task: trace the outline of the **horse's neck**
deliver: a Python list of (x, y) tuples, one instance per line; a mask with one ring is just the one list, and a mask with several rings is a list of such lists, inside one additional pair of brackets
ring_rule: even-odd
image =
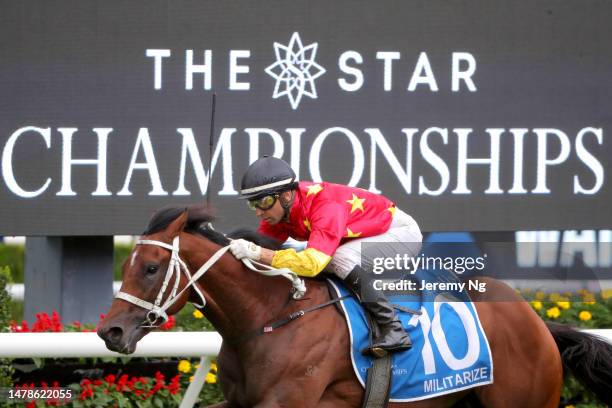
[[(284, 306), (290, 289), (289, 281), (283, 278), (269, 278), (247, 269), (229, 253), (219, 259), (197, 283), (206, 297), (207, 303), (204, 312), (208, 319), (225, 339), (238, 338), (260, 328), (267, 322), (275, 318)], [(217, 251), (220, 247), (208, 241), (203, 246), (201, 241), (198, 245), (185, 250), (186, 260), (191, 270), (195, 271)], [(193, 298), (197, 302), (202, 300)]]

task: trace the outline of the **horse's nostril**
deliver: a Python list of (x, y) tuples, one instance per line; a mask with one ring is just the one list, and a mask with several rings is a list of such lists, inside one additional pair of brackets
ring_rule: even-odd
[(103, 338), (111, 343), (119, 343), (123, 335), (123, 330), (119, 327), (111, 327), (104, 333)]

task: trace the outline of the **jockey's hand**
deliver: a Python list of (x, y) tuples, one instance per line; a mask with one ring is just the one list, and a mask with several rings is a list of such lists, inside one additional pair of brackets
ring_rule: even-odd
[(252, 242), (248, 241), (244, 239), (238, 239), (230, 241), (230, 250), (234, 256), (238, 259), (248, 258), (255, 261), (259, 261), (261, 258), (262, 248)]

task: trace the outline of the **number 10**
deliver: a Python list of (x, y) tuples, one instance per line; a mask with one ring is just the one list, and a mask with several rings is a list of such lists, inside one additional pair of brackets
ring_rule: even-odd
[[(434, 301), (434, 315), (433, 320), (431, 320), (425, 307), (421, 307), (421, 315), (413, 315), (409, 322), (409, 324), (415, 327), (420, 324), (424, 339), (424, 344), (422, 350), (422, 355), (425, 373), (427, 375), (436, 373), (435, 361), (432, 347), (429, 336), (430, 332), (444, 362), (453, 370), (461, 370), (472, 366), (478, 359), (480, 352), (480, 344), (475, 320), (470, 311), (465, 303), (456, 301), (449, 301), (442, 295), (437, 295)], [(462, 358), (457, 358), (450, 349), (444, 332), (441, 325), (440, 309), (443, 304), (447, 304), (456, 312), (460, 319), (467, 336), (468, 345), (466, 355)]]

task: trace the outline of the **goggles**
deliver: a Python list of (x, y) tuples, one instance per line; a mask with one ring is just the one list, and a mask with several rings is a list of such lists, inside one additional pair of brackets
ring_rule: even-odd
[(272, 195), (267, 195), (260, 198), (247, 201), (249, 208), (254, 211), (257, 209), (264, 211), (268, 210), (273, 207), (279, 196), (277, 193)]

